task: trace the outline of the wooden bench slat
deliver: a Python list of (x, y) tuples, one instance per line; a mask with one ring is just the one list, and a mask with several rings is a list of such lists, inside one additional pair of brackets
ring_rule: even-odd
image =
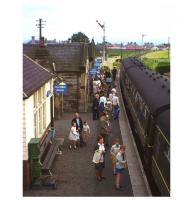
[(51, 138), (52, 135), (51, 132), (47, 131), (49, 132), (44, 136), (43, 137), (40, 146), (40, 158), (42, 173), (46, 173), (46, 175), (49, 171), (49, 173), (52, 177), (51, 168), (52, 164), (56, 155), (58, 151), (58, 148), (60, 144), (60, 142), (59, 140), (55, 140), (55, 138)]
[(47, 135), (43, 142), (42, 143), (40, 147), (40, 159), (42, 157), (45, 151), (50, 143), (50, 139), (48, 135)]
[(59, 145), (58, 141), (54, 141), (51, 146), (46, 156), (46, 157), (43, 162), (42, 169), (45, 170), (49, 170), (51, 166), (57, 152), (58, 147)]
[(58, 145), (57, 143), (54, 147), (53, 152), (50, 158), (48, 163), (47, 164), (47, 169), (50, 169), (56, 154), (58, 150)]

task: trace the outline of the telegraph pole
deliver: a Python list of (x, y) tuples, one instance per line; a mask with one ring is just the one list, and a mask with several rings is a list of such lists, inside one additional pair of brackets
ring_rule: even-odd
[(168, 60), (170, 57), (170, 37), (168, 37)]
[(95, 21), (99, 24), (98, 25), (103, 29), (103, 63), (106, 59), (104, 58), (106, 58), (105, 53), (105, 24), (104, 22), (102, 26), (102, 24), (98, 22), (98, 20)]
[(141, 53), (142, 51), (141, 56), (141, 60), (142, 58), (142, 56), (144, 52), (144, 43), (143, 45), (144, 41), (143, 38), (147, 35), (143, 34), (142, 35), (142, 49)]
[(45, 28), (42, 26), (46, 25), (42, 23), (45, 22), (47, 21), (45, 21), (40, 18), (39, 20), (35, 20), (39, 22), (39, 24), (36, 24), (37, 28), (39, 28), (39, 41), (41, 41), (42, 35), (42, 28)]
[(121, 61), (122, 59), (122, 47), (123, 45), (121, 41), (121, 43)]
[(145, 35), (143, 33), (142, 35), (142, 55), (143, 53), (144, 47), (143, 43), (143, 39)]

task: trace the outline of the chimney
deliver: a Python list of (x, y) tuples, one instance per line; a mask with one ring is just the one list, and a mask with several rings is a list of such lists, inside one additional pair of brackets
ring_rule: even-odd
[(35, 44), (35, 36), (32, 36), (31, 41), (32, 44)]
[(39, 44), (40, 47), (45, 47), (45, 38), (43, 37), (41, 37)]

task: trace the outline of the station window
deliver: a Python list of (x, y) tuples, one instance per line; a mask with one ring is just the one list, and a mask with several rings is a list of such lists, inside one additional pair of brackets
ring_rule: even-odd
[(38, 111), (38, 130), (39, 128), (38, 133), (38, 137), (41, 137), (43, 128), (42, 123), (43, 119), (42, 118), (42, 109), (41, 107)]
[(42, 101), (42, 90), (40, 88), (37, 93), (38, 95), (38, 104), (40, 105)]
[(46, 127), (46, 102), (44, 102), (43, 107), (43, 129), (47, 128)]
[(45, 85), (41, 87), (41, 95), (42, 101), (46, 99), (45, 86)]
[(35, 137), (38, 137), (38, 126), (37, 125), (38, 117), (36, 112), (34, 115), (34, 129)]
[(37, 93), (36, 91), (33, 96), (34, 102), (34, 109), (37, 108), (38, 104)]
[(53, 81), (51, 79), (49, 83), (50, 83), (50, 90), (52, 94), (53, 92)]
[(46, 127), (46, 94), (45, 85), (38, 90), (38, 91), (34, 93), (33, 97), (34, 101), (34, 131), (35, 137), (41, 137), (42, 134)]

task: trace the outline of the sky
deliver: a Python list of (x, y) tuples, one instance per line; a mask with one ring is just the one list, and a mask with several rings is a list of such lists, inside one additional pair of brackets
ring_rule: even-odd
[(106, 42), (119, 43), (121, 42), (126, 43), (132, 41), (136, 41), (140, 44), (142, 41), (142, 34), (144, 34), (144, 42), (152, 42), (157, 43), (164, 42), (168, 42), (168, 38), (171, 34), (172, 22), (171, 24), (172, 18), (171, 13), (174, 9), (174, 6), (172, 2), (168, 0), (93, 0), (23, 0), (22, 7), (23, 33), (23, 41), (27, 41), (31, 39), (31, 36), (35, 36), (35, 38), (39, 39), (39, 32), (36, 26), (38, 18), (41, 18), (46, 21), (45, 26), (42, 30), (42, 35), (48, 39), (65, 40), (72, 36), (73, 33), (82, 32), (86, 34), (90, 39), (94, 38), (95, 42), (102, 42), (103, 32), (99, 25), (96, 22), (97, 19), (101, 24), (105, 23), (106, 29)]

